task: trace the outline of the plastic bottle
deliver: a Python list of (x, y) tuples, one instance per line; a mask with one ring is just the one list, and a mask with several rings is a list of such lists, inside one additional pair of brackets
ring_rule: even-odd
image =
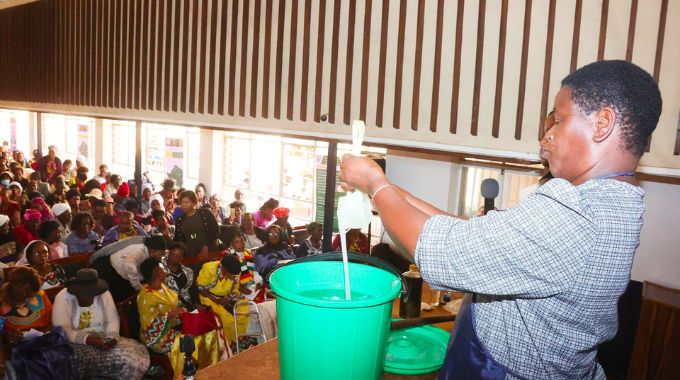
[(405, 319), (410, 318), (416, 318), (420, 315), (422, 291), (422, 284), (423, 282), (422, 277), (416, 265), (411, 264), (408, 272), (402, 273), (408, 285), (408, 299), (405, 299), (404, 295), (402, 295), (400, 304), (399, 315), (400, 317)]

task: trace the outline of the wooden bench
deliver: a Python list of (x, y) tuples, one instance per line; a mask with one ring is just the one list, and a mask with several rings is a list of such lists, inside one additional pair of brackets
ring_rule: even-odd
[[(51, 262), (52, 264), (61, 265), (77, 265), (84, 268), (89, 266), (89, 261), (94, 252), (87, 252), (89, 253), (84, 253), (53, 260)], [(20, 266), (11, 266), (3, 269), (4, 279), (8, 279), (9, 274), (15, 269)]]

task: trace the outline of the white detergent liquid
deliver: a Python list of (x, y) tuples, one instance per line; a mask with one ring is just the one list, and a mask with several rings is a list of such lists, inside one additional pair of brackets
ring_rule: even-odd
[[(344, 196), (339, 199), (337, 213), (341, 243), (345, 284), (345, 300), (352, 300), (348, 263), (346, 233), (351, 229), (356, 228), (366, 228), (370, 223), (372, 215), (372, 209), (370, 201), (367, 195), (357, 191)], [(365, 131), (365, 124), (359, 120), (355, 120), (352, 124), (352, 135), (353, 145), (352, 154), (356, 156), (361, 156), (361, 148)]]

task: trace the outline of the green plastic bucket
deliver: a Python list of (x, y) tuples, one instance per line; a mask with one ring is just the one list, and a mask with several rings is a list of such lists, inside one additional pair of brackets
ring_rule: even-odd
[(402, 288), (400, 278), (393, 273), (369, 265), (349, 263), (352, 300), (344, 300), (344, 276), (342, 262), (330, 261), (309, 261), (297, 263), (293, 262), (274, 271), (270, 278), (270, 284), (276, 295), (280, 365), (280, 373), (283, 380), (323, 379), (328, 380), (379, 379), (383, 372), (386, 341), (390, 331), (392, 304)]

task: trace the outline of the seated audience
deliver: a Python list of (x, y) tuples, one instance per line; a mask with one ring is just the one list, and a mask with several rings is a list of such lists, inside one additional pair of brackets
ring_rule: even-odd
[[(9, 188), (0, 189), (0, 213), (6, 215), (10, 218), (10, 227), (13, 228), (17, 226), (21, 223), (21, 211), (24, 200), (21, 187), (17, 182), (10, 183)], [(13, 198), (17, 200), (12, 200)]]
[[(179, 376), (182, 372), (184, 361), (184, 354), (180, 352), (180, 340), (182, 336), (180, 324), (180, 315), (188, 310), (181, 306), (176, 292), (165, 285), (166, 272), (156, 257), (149, 257), (142, 262), (140, 268), (145, 284), (137, 296), (137, 304), (140, 317), (140, 340), (153, 351), (167, 355), (170, 359), (175, 376)], [(217, 329), (194, 337), (195, 350), (192, 357), (198, 362), (198, 368), (203, 368), (218, 362), (220, 355)]]
[(239, 189), (237, 189), (234, 194), (234, 200), (232, 203), (236, 202), (240, 202), (242, 206), (241, 207), (242, 214), (246, 212), (246, 206), (244, 197), (244, 193)]
[(205, 185), (202, 183), (198, 183), (195, 187), (194, 191), (196, 195), (198, 207), (203, 208), (209, 208), (210, 206), (208, 200), (206, 196), (207, 192)]
[(38, 196), (30, 199), (29, 207), (41, 213), (41, 222), (43, 222), (54, 219), (51, 210), (42, 197)]
[(231, 216), (227, 212), (226, 208), (221, 205), (221, 196), (218, 194), (211, 194), (209, 201), (209, 208), (217, 220), (218, 224), (227, 224), (227, 219)]
[[(170, 178), (166, 178), (162, 184), (162, 189), (157, 193), (162, 196), (163, 200), (163, 206), (168, 201), (174, 199), (175, 195), (175, 191), (177, 191), (176, 183), (174, 179)], [(165, 209), (169, 211), (172, 211), (172, 209)]]
[(239, 201), (235, 201), (230, 204), (230, 213), (227, 219), (224, 224), (231, 225), (235, 225), (240, 226), (243, 222), (244, 204)]
[(99, 278), (96, 269), (86, 268), (76, 272), (75, 280), (57, 295), (55, 299), (52, 320), (54, 326), (62, 326), (73, 349), (75, 360), (82, 378), (104, 378), (134, 380), (142, 379), (150, 364), (150, 359), (146, 347), (139, 342), (119, 336), (119, 316), (108, 288), (108, 284)]
[(108, 168), (106, 164), (102, 164), (98, 167), (99, 171), (97, 175), (92, 178), (96, 180), (101, 184), (105, 184), (107, 183), (107, 179), (110, 175), (110, 173), (108, 173)]
[(283, 207), (278, 207), (273, 210), (273, 213), (276, 218), (273, 224), (277, 224), (281, 228), (283, 232), (282, 239), (286, 241), (290, 244), (295, 244), (295, 240), (292, 227), (288, 221), (290, 213), (290, 209)]
[(173, 241), (175, 226), (170, 226), (167, 213), (161, 210), (154, 210), (151, 214), (152, 219), (151, 224), (152, 228), (149, 232), (149, 236), (163, 236), (168, 244)]
[(115, 203), (114, 211), (118, 213), (126, 211), (126, 203), (131, 200), (130, 195), (130, 188), (127, 182), (122, 182), (117, 190), (112, 196)]
[[(226, 255), (219, 261), (204, 263), (198, 276), (197, 283), (199, 294), (199, 298), (202, 305), (211, 307), (220, 319), (225, 337), (232, 347), (232, 351), (235, 351), (236, 337), (234, 327), (234, 307), (241, 296), (239, 288), (239, 277), (241, 270), (241, 265), (239, 260), (236, 256), (230, 255)], [(246, 331), (249, 319), (247, 315), (241, 315), (236, 321), (239, 333), (239, 335), (243, 335)], [(244, 305), (237, 308), (237, 312), (248, 312), (248, 306)]]
[(53, 185), (54, 189), (51, 194), (45, 197), (45, 201), (51, 208), (55, 203), (64, 202), (66, 198), (66, 194), (69, 188), (63, 176), (58, 176), (54, 181)]
[(69, 159), (67, 159), (63, 161), (62, 166), (62, 176), (64, 177), (64, 181), (67, 182), (73, 177), (76, 175), (76, 170), (72, 168), (73, 162)]
[[(107, 184), (103, 191), (103, 196), (108, 197), (106, 196), (111, 196), (116, 195), (119, 189), (119, 188), (123, 183), (122, 177), (120, 175), (116, 174), (111, 174), (108, 185)], [(128, 191), (129, 193), (129, 188)]]
[[(346, 239), (348, 246), (348, 252), (353, 252), (367, 254), (369, 253), (369, 242), (367, 237), (362, 233), (360, 229), (350, 229), (346, 235)], [(340, 234), (336, 234), (332, 241), (332, 248), (336, 251), (341, 251), (341, 241)]]
[(254, 225), (253, 219), (251, 213), (244, 213), (242, 220), (241, 229), (244, 235), (245, 243), (246, 248), (250, 249), (257, 248), (263, 245), (266, 240), (267, 242), (267, 233), (262, 229)]
[(142, 192), (141, 209), (139, 210), (140, 214), (144, 215), (148, 213), (151, 209), (150, 201), (153, 190), (153, 185), (149, 183), (145, 183), (142, 187)]
[(255, 269), (265, 280), (269, 274), (278, 264), (281, 260), (290, 260), (295, 259), (295, 255), (287, 242), (281, 238), (283, 234), (281, 227), (272, 223), (267, 229), (268, 240), (262, 247), (258, 248), (255, 258)]
[(62, 237), (60, 227), (60, 223), (54, 220), (50, 220), (42, 223), (39, 229), (39, 238), (47, 244), (49, 249), (49, 256), (50, 260), (60, 259), (69, 256), (68, 248), (66, 244), (61, 241)]
[(272, 198), (269, 198), (253, 215), (253, 220), (255, 225), (260, 228), (265, 228), (274, 220), (273, 210), (279, 206), (279, 201)]
[(146, 258), (151, 257), (161, 258), (165, 255), (166, 245), (165, 240), (161, 237), (155, 236), (145, 238), (143, 244), (132, 244), (128, 245), (117, 243), (121, 247), (116, 249), (114, 253), (97, 257), (91, 265), (99, 273), (99, 277), (106, 281), (109, 285), (109, 291), (115, 301), (119, 302), (127, 299), (142, 288), (142, 276), (139, 270), (139, 266)]
[(21, 250), (31, 241), (38, 239), (38, 234), (41, 221), (41, 216), (40, 211), (29, 209), (24, 214), (24, 222), (15, 227), (13, 232), (17, 243), (17, 249)]
[(63, 167), (61, 160), (57, 156), (57, 147), (51, 144), (48, 148), (48, 154), (40, 158), (37, 163), (36, 170), (47, 183), (52, 183), (54, 179), (58, 176), (62, 174)]
[(187, 247), (186, 257), (192, 257), (199, 256), (202, 260), (206, 258), (209, 252), (216, 250), (216, 241), (219, 235), (219, 227), (215, 218), (209, 210), (204, 208), (198, 208), (198, 199), (193, 191), (184, 191), (180, 196), (180, 200), (183, 213), (177, 219), (174, 240), (183, 242)]
[(253, 301), (258, 295), (263, 284), (263, 280), (259, 273), (254, 268), (254, 258), (250, 251), (246, 248), (243, 234), (239, 232), (232, 239), (230, 243), (229, 253), (235, 256), (239, 259), (241, 266), (241, 272), (239, 277), (240, 285), (240, 291), (248, 300)]
[(71, 210), (71, 213), (74, 214), (78, 213), (80, 210), (80, 193), (79, 191), (75, 189), (70, 189), (66, 194), (66, 200)]
[(41, 193), (44, 198), (50, 193), (50, 184), (46, 182), (43, 182), (43, 178), (40, 173), (36, 171), (29, 175), (29, 184), (27, 187), (26, 194), (31, 192), (36, 191)]
[(24, 256), (28, 265), (37, 271), (42, 282), (41, 290), (47, 289), (59, 286), (65, 284), (68, 278), (66, 271), (68, 268), (52, 263), (49, 256), (49, 251), (46, 243), (41, 240), (34, 240), (24, 249)]
[(0, 298), (2, 302), (0, 309), (0, 315), (6, 319), (3, 331), (3, 342), (13, 342), (23, 339), (22, 333), (31, 329), (47, 332), (52, 329), (51, 317), (52, 313), (52, 304), (43, 290), (41, 290), (42, 284), (39, 273), (33, 268), (21, 265), (10, 272), (6, 281), (0, 289)]
[(307, 230), (309, 237), (303, 241), (302, 241), (296, 251), (296, 258), (304, 257), (310, 255), (314, 255), (322, 253), (322, 247), (323, 225), (317, 222), (312, 222), (307, 226)]
[(120, 214), (118, 225), (110, 228), (103, 237), (102, 246), (105, 246), (114, 242), (126, 239), (127, 238), (135, 236), (148, 236), (144, 230), (134, 219), (134, 214), (128, 211), (126, 211)]
[(92, 206), (91, 212), (93, 217), (95, 220), (95, 226), (94, 230), (98, 235), (103, 237), (110, 229), (116, 225), (115, 214), (109, 207), (109, 203), (104, 199), (94, 199), (91, 204)]
[(72, 215), (70, 206), (66, 203), (57, 203), (52, 207), (52, 211), (54, 215), (55, 219), (59, 224), (60, 229), (62, 238), (65, 239), (71, 231), (70, 228), (70, 224), (72, 220)]
[(100, 236), (94, 232), (95, 222), (93, 216), (88, 212), (80, 212), (75, 214), (71, 223), (71, 232), (67, 237), (65, 241), (70, 255), (71, 255), (95, 251), (99, 243)]
[(173, 242), (168, 247), (168, 252), (161, 260), (161, 265), (166, 273), (165, 284), (177, 294), (179, 298), (180, 305), (190, 311), (194, 310), (197, 302), (196, 288), (194, 285), (194, 273), (192, 269), (182, 264), (182, 260), (186, 251), (186, 246), (180, 242)]
[(15, 238), (13, 234), (10, 229), (10, 222), (9, 217), (3, 214), (0, 214), (0, 262), (11, 262), (16, 260), (16, 243)]
[(14, 177), (14, 181), (18, 183), (23, 187), (21, 188), (26, 188), (28, 185), (29, 180), (28, 179), (24, 177), (24, 168), (19, 165), (21, 164), (10, 164), (10, 170), (12, 173)]

